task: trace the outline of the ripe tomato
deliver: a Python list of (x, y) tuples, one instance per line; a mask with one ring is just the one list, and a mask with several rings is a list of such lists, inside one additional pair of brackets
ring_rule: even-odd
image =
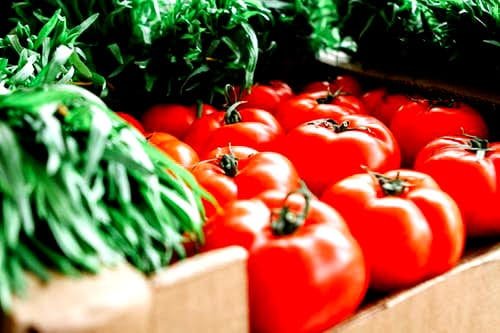
[(404, 164), (409, 167), (413, 165), (416, 156), (419, 150), (432, 140), (442, 136), (453, 135), (459, 135), (464, 132), (481, 137), (487, 137), (488, 133), (487, 125), (479, 113), (471, 107), (463, 103), (455, 102), (444, 105), (444, 104), (422, 99), (415, 101), (403, 105), (393, 117), (390, 128), (400, 145)]
[(323, 118), (334, 118), (340, 115), (353, 114), (360, 114), (364, 113), (364, 107), (356, 97), (351, 96), (333, 95), (326, 92), (318, 92), (299, 95), (281, 103), (276, 111), (275, 116), (286, 132), (306, 122)]
[(257, 84), (252, 87), (250, 92), (242, 94), (241, 100), (246, 102), (244, 105), (245, 108), (253, 108), (262, 109), (272, 113), (274, 113), (279, 103), (288, 99), (293, 95), (291, 87), (283, 81), (270, 81), (269, 84)]
[(369, 267), (372, 287), (378, 290), (390, 290), (411, 286), (425, 279), (445, 272), (457, 263), (463, 251), (465, 233), (460, 211), (452, 198), (442, 191), (432, 178), (425, 174), (409, 170), (394, 170), (383, 175), (370, 173), (357, 174), (347, 178), (326, 189), (321, 199), (339, 211), (344, 218), (355, 238), (359, 241)]
[(142, 125), (136, 118), (129, 114), (124, 112), (116, 112), (116, 114), (139, 131), (140, 133), (144, 135), (146, 133), (144, 128)]
[(159, 132), (155, 132), (147, 136), (147, 140), (152, 144), (161, 150), (168, 155), (175, 161), (184, 167), (189, 168), (199, 161), (199, 158), (196, 152), (187, 144), (179, 140), (175, 137), (169, 134)]
[(152, 132), (161, 132), (168, 133), (182, 140), (196, 119), (216, 112), (217, 110), (213, 107), (206, 104), (203, 105), (198, 118), (198, 110), (196, 105), (190, 106), (186, 106), (178, 104), (165, 104), (154, 106), (145, 112), (142, 118), (143, 124), (147, 131)]
[(281, 142), (281, 147), (279, 151), (289, 158), (298, 170), (300, 176), (316, 195), (320, 195), (325, 187), (346, 177), (361, 171), (363, 165), (377, 171), (386, 171), (400, 167), (400, 153), (397, 143), (387, 127), (373, 117), (361, 115), (341, 115), (327, 119), (319, 119), (302, 125), (289, 132)]
[(362, 99), (367, 109), (368, 113), (383, 122), (385, 125), (390, 126), (392, 119), (394, 115), (398, 110), (401, 106), (412, 101), (408, 96), (400, 94), (389, 94), (386, 89), (377, 89), (365, 93), (362, 97)]
[[(237, 199), (244, 199), (251, 198), (267, 190), (273, 189), (285, 192), (285, 193), (299, 188), (299, 177), (294, 167), (288, 159), (281, 154), (270, 152), (258, 152), (252, 151), (248, 154), (248, 147), (232, 147), (231, 149), (223, 148), (220, 155), (210, 159), (202, 161), (191, 168), (191, 172), (197, 180), (199, 184), (212, 194), (222, 208), (228, 203)], [(213, 214), (213, 209), (207, 204), (205, 204), (207, 215)], [(224, 150), (230, 152), (224, 154)]]
[(469, 136), (459, 136), (455, 137), (442, 137), (431, 142), (423, 148), (417, 156), (414, 169), (427, 173), (433, 177), (442, 189), (446, 192), (456, 201), (462, 212), (469, 236), (487, 236), (500, 234), (500, 210), (496, 208), (500, 201), (500, 143), (490, 143), (486, 140)]
[(307, 197), (307, 205), (298, 194), (288, 196), (284, 193), (270, 194), (262, 193), (263, 199), (240, 200), (229, 203), (222, 214), (215, 216), (206, 223), (205, 233), (206, 237), (205, 250), (234, 245), (244, 246), (249, 252), (248, 268), (251, 332), (318, 332), (323, 331), (344, 319), (355, 311), (365, 294), (367, 285), (366, 268), (360, 248), (345, 226), (341, 216), (327, 205), (317, 200)]
[(251, 147), (261, 151), (272, 150), (275, 142), (282, 134), (282, 129), (280, 125), (273, 115), (266, 111), (260, 109), (244, 108), (237, 110), (233, 108), (229, 108), (225, 113), (214, 113), (200, 119), (194, 124), (185, 138), (186, 143), (190, 144), (199, 154), (202, 160), (208, 152), (216, 148), (229, 145), (238, 145)]
[(346, 75), (341, 76), (337, 76), (336, 79), (330, 82), (326, 81), (321, 81), (313, 82), (307, 85), (303, 90), (303, 92), (313, 92), (328, 91), (332, 92), (340, 91), (349, 95), (360, 96), (362, 91), (359, 83), (354, 77)]

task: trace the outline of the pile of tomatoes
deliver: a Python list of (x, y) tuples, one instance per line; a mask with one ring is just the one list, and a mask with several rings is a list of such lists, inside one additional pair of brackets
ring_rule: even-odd
[(500, 201), (500, 143), (488, 142), (488, 127), (478, 111), (460, 101), (434, 100), (391, 93), (383, 88), (363, 92), (358, 82), (350, 76), (340, 76), (331, 82), (313, 82), (296, 94), (286, 83), (279, 81), (254, 86), (249, 92), (231, 91), (239, 100), (228, 98), (228, 106), (222, 111), (210, 106), (158, 105), (145, 112), (141, 123), (127, 115), (121, 115), (145, 134), (148, 140), (191, 171), (195, 178), (215, 198), (205, 202), (207, 218), (203, 251), (237, 244), (247, 249), (249, 254), (248, 268), (251, 327), (256, 332), (317, 332), (329, 328), (353, 313), (362, 301), (368, 289), (388, 291), (409, 287), (446, 271), (456, 265), (462, 254), (466, 237), (500, 234), (500, 211), (495, 207)]

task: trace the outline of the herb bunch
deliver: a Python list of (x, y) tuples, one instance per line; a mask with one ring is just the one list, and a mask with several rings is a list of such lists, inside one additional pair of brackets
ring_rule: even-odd
[(187, 235), (194, 240), (202, 240), (202, 211), (201, 198), (204, 194), (188, 172), (148, 144), (144, 138), (106, 107), (95, 95), (77, 86), (60, 84), (38, 88), (20, 89), (0, 97), (0, 309), (8, 311), (12, 294), (21, 294), (25, 286), (24, 272), (28, 270), (44, 281), (49, 278), (48, 270), (55, 270), (67, 275), (77, 275), (80, 271), (98, 272), (102, 267), (126, 260), (142, 272), (151, 273), (168, 264), (174, 256), (183, 257), (185, 253), (182, 243)]
[(337, 1), (338, 14), (342, 17), (338, 24), (343, 37), (350, 36), (357, 43), (357, 50), (351, 56), (367, 65), (382, 66), (386, 68), (421, 71), (428, 73), (441, 72), (446, 68), (450, 77), (473, 75), (471, 76), (486, 75), (491, 77), (491, 70), (500, 73), (499, 61), (500, 55), (500, 4), (494, 0), (393, 0), (384, 2), (373, 0), (356, 0), (354, 1)]

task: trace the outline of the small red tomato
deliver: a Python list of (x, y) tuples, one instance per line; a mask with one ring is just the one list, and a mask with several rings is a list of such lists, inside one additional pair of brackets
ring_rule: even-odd
[(490, 143), (486, 140), (471, 136), (457, 136), (455, 137), (443, 137), (432, 141), (419, 152), (415, 164), (415, 169), (428, 174), (434, 178), (441, 188), (453, 198), (461, 209), (469, 236), (488, 236), (500, 234), (500, 210), (496, 208), (500, 201), (500, 142)]
[(168, 133), (182, 140), (192, 125), (198, 117), (197, 114), (201, 117), (211, 114), (217, 111), (214, 107), (206, 104), (202, 105), (202, 109), (198, 112), (197, 106), (186, 106), (178, 104), (166, 104), (154, 106), (145, 112), (142, 118), (143, 125), (148, 132), (159, 132)]
[(385, 89), (378, 89), (367, 92), (363, 95), (362, 99), (368, 111), (368, 113), (381, 121), (388, 126), (390, 126), (392, 119), (401, 106), (412, 101), (412, 99), (405, 95), (399, 94), (388, 94)]
[(300, 176), (306, 183), (313, 193), (320, 196), (325, 187), (348, 176), (360, 172), (363, 165), (380, 172), (386, 171), (400, 167), (400, 154), (398, 146), (394, 138), (386, 126), (373, 117), (361, 115), (340, 115), (334, 118), (321, 119), (304, 124), (287, 133), (281, 142), (281, 152), (290, 159), (297, 169)]
[(142, 125), (136, 118), (129, 114), (124, 112), (116, 112), (117, 116), (118, 115), (124, 120), (135, 128), (142, 134), (144, 135), (146, 133), (144, 128)]
[(353, 313), (365, 295), (367, 284), (366, 268), (360, 248), (347, 229), (340, 215), (328, 205), (309, 197), (303, 198), (297, 194), (288, 195), (284, 193), (269, 195), (263, 193), (263, 199), (237, 200), (226, 206), (223, 213), (215, 216), (207, 222), (205, 230), (206, 239), (205, 250), (234, 245), (244, 246), (249, 252), (248, 272), (251, 332), (321, 332), (333, 326)]
[(282, 128), (278, 122), (271, 113), (260, 109), (242, 108), (241, 110), (231, 107), (224, 113), (215, 113), (198, 120), (193, 126), (185, 137), (185, 141), (189, 144), (204, 158), (208, 152), (218, 147), (233, 145), (238, 145), (251, 147), (261, 151), (273, 150), (276, 141), (282, 134)]
[(288, 100), (280, 104), (275, 114), (275, 116), (285, 131), (289, 131), (294, 128), (308, 121), (324, 118), (334, 118), (339, 115), (354, 114), (360, 114), (364, 112), (364, 107), (356, 97), (350, 96), (333, 95), (326, 92), (318, 92), (299, 95)]
[(244, 105), (245, 108), (253, 108), (262, 109), (272, 113), (274, 113), (279, 103), (286, 100), (292, 96), (293, 94), (292, 90), (289, 85), (281, 81), (270, 81), (269, 84), (259, 84), (252, 86), (249, 93), (244, 93), (241, 98), (242, 101), (247, 101)]
[(329, 91), (333, 93), (337, 91), (340, 91), (347, 94), (355, 96), (360, 96), (362, 91), (359, 83), (354, 77), (346, 75), (338, 76), (333, 82), (323, 81), (313, 82), (307, 85), (303, 90), (303, 92), (310, 92)]
[(199, 161), (199, 158), (196, 152), (187, 144), (179, 140), (175, 137), (169, 134), (159, 132), (155, 132), (147, 136), (148, 141), (152, 144), (171, 157), (175, 161), (186, 168), (190, 167)]
[[(228, 149), (222, 149), (222, 151), (226, 150), (230, 153), (224, 153), (213, 158), (199, 162), (191, 168), (191, 172), (197, 180), (199, 184), (215, 197), (220, 206), (224, 207), (227, 203), (237, 199), (246, 199), (251, 198), (264, 191), (272, 189), (287, 192), (295, 190), (299, 187), (299, 177), (294, 167), (288, 159), (281, 154), (270, 152), (252, 152), (248, 154), (248, 150), (236, 147)], [(206, 204), (207, 215), (210, 216), (214, 211)]]
[(355, 238), (360, 243), (370, 271), (371, 288), (384, 291), (408, 287), (418, 283), (424, 279), (443, 273), (453, 267), (458, 261), (463, 251), (465, 237), (463, 224), (460, 212), (456, 204), (428, 175), (410, 170), (394, 170), (383, 175), (371, 173), (357, 174), (347, 178), (327, 188), (321, 199), (339, 211), (344, 218)]
[(396, 112), (392, 120), (390, 128), (397, 140), (400, 146), (404, 164), (409, 167), (413, 166), (415, 158), (419, 151), (428, 143), (433, 140), (442, 136), (453, 135), (460, 135), (464, 132), (481, 137), (487, 137), (488, 133), (487, 125), (479, 113), (471, 107), (463, 103), (455, 102), (433, 102), (428, 100), (420, 99), (404, 105)]

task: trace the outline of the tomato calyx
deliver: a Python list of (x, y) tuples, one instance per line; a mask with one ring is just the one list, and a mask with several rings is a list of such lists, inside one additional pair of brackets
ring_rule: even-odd
[(244, 101), (239, 101), (241, 102), (236, 102), (227, 108), (225, 112), (224, 118), (224, 122), (226, 125), (238, 123), (242, 121), (242, 118), (240, 113), (238, 112), (237, 107), (246, 102)]
[(224, 172), (224, 174), (230, 177), (235, 177), (238, 172), (238, 159), (231, 153), (227, 154), (223, 154), (218, 160), (218, 163)]
[(317, 98), (316, 100), (318, 104), (331, 104), (338, 96), (342, 95), (346, 95), (347, 94), (340, 89), (339, 89), (332, 93), (330, 90), (330, 88), (328, 88), (328, 91), (326, 96), (325, 97)]
[(456, 106), (457, 101), (452, 98), (437, 98), (439, 99), (429, 100), (428, 101), (429, 109), (436, 107), (444, 107), (451, 108)]
[(413, 186), (408, 180), (400, 178), (400, 172), (397, 172), (396, 177), (389, 177), (385, 175), (371, 171), (365, 166), (361, 166), (379, 185), (382, 191), (385, 196), (399, 196), (405, 192), (409, 187)]
[(346, 120), (340, 123), (339, 123), (332, 119), (318, 119), (320, 120), (315, 120), (307, 123), (308, 125), (312, 125), (329, 129), (333, 130), (335, 133), (339, 133), (347, 131), (356, 130), (369, 130), (368, 128), (360, 127), (350, 127), (350, 122)]
[[(272, 234), (275, 236), (284, 236), (293, 234), (296, 230), (302, 226), (309, 213), (310, 207), (310, 202), (312, 198), (311, 192), (306, 188), (305, 184), (302, 183), (301, 189), (295, 191), (289, 192), (284, 199), (284, 204), (277, 214), (277, 218), (273, 219), (276, 214), (272, 214), (271, 219), (272, 219), (271, 226)], [(291, 195), (296, 193), (301, 194), (305, 201), (304, 207), (301, 213), (297, 213), (291, 211), (290, 207), (286, 205), (287, 200)]]
[(484, 159), (486, 155), (487, 152), (492, 150), (492, 149), (489, 145), (489, 140), (485, 139), (475, 136), (467, 134), (464, 133), (463, 135), (471, 140), (468, 141), (468, 147), (465, 149), (470, 152), (476, 153), (477, 160), (478, 159)]

